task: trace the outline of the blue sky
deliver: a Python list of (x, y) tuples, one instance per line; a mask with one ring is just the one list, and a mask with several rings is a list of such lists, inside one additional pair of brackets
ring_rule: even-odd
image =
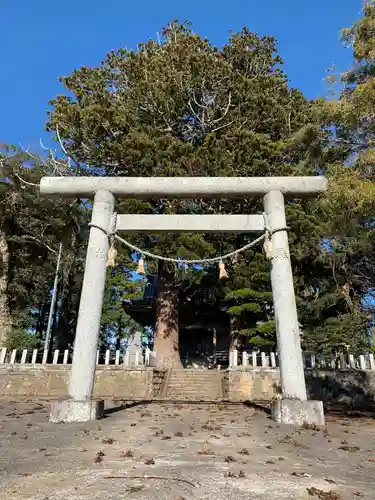
[(85, 0), (66, 0), (59, 2), (48, 0), (2, 0), (0, 16), (0, 54), (2, 66), (0, 82), (1, 107), (0, 142), (22, 143), (32, 148), (38, 147), (40, 136), (48, 144), (51, 140), (44, 130), (48, 100), (61, 92), (58, 76), (70, 74), (75, 67), (97, 65), (108, 50), (122, 46), (133, 48), (137, 43), (155, 35), (169, 21), (175, 18), (193, 21), (193, 29), (219, 45), (225, 42), (229, 30), (238, 31), (245, 25), (251, 30), (264, 34), (276, 36), (279, 42), (279, 50), (285, 61), (285, 68), (293, 86), (299, 87), (308, 97), (321, 96), (326, 92), (323, 83), (326, 69), (335, 64), (339, 70), (347, 69), (351, 62), (351, 51), (342, 47), (339, 38), (339, 30), (349, 25), (361, 15), (362, 0), (316, 0), (310, 3), (299, 0), (233, 0), (226, 2), (219, 0), (168, 0), (133, 2), (122, 0), (108, 0), (104, 2)]

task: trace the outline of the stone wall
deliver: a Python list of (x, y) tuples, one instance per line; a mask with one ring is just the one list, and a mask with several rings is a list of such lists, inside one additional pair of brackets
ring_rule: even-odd
[[(62, 365), (2, 365), (0, 369), (0, 397), (15, 396), (25, 397), (29, 396), (42, 397), (54, 397), (59, 398), (68, 396), (68, 386), (71, 367)], [(153, 369), (144, 367), (121, 368), (114, 366), (101, 366), (97, 368), (94, 389), (94, 397), (117, 399), (151, 399), (153, 395)]]
[[(67, 365), (35, 365), (7, 364), (0, 366), (0, 398), (13, 397), (59, 398), (68, 397), (68, 385), (71, 367)], [(94, 390), (94, 396), (107, 399), (140, 400), (159, 399), (163, 394), (163, 389), (168, 382), (165, 372), (142, 366), (136, 367), (122, 367), (111, 365), (97, 366)], [(375, 371), (318, 369), (320, 370), (306, 370), (305, 374), (309, 397), (327, 402), (341, 403), (359, 405), (373, 403), (375, 395)], [(245, 401), (269, 401), (276, 395), (280, 393), (280, 374), (278, 369), (262, 368), (248, 368), (236, 367), (221, 372), (222, 378), (223, 399), (236, 402)]]
[(310, 399), (322, 400), (325, 402), (329, 402), (358, 405), (374, 403), (375, 393), (375, 371), (348, 370), (308, 370), (305, 372), (308, 395)]
[(278, 370), (259, 368), (239, 368), (228, 369), (224, 378), (224, 397), (231, 401), (270, 401), (279, 391), (280, 376)]
[[(348, 370), (321, 369), (317, 370), (305, 370), (307, 390), (309, 399), (321, 400), (328, 403), (338, 403), (358, 405), (374, 402), (375, 394), (375, 371)], [(229, 369), (224, 376), (224, 396), (233, 401), (269, 401), (281, 392), (280, 385), (280, 373), (278, 369), (256, 368), (246, 368), (238, 367)]]

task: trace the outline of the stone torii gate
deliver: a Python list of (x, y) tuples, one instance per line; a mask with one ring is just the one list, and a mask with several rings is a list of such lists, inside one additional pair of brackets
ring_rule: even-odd
[[(69, 386), (69, 400), (55, 402), (51, 408), (50, 421), (57, 422), (87, 421), (102, 417), (105, 402), (92, 400), (96, 363), (96, 356), (105, 283), (107, 258), (109, 247), (108, 234), (113, 231), (115, 196), (143, 199), (156, 198), (262, 198), (272, 243), (272, 252), (270, 269), (280, 366), (282, 398), (273, 403), (272, 414), (277, 422), (301, 425), (305, 422), (324, 425), (323, 402), (307, 400), (298, 322), (286, 224), (284, 196), (293, 198), (316, 195), (327, 190), (327, 181), (323, 176), (311, 177), (279, 177), (247, 178), (225, 177), (144, 178), (50, 177), (43, 178), (40, 183), (40, 194), (47, 196), (82, 197), (94, 197), (92, 218), (75, 340), (72, 368)], [(251, 232), (266, 231), (263, 215), (116, 215), (116, 231), (130, 231)]]

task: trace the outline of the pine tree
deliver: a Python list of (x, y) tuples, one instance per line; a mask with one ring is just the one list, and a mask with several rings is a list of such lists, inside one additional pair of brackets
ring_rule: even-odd
[[(327, 336), (334, 345), (345, 344), (355, 351), (364, 351), (371, 340), (369, 335), (373, 310), (373, 290), (375, 282), (374, 265), (374, 241), (373, 217), (375, 206), (375, 189), (373, 169), (375, 138), (375, 123), (373, 117), (373, 111), (375, 99), (375, 47), (374, 43), (375, 23), (375, 1), (365, 1), (363, 12), (363, 17), (357, 22), (342, 31), (343, 40), (347, 47), (353, 50), (354, 65), (340, 77), (339, 83), (343, 86), (338, 98), (324, 102), (322, 108), (325, 123), (327, 172), (330, 177), (330, 187), (327, 197), (322, 200), (322, 209), (328, 217), (326, 248), (325, 267), (335, 278), (333, 283), (327, 285), (327, 293), (322, 303), (326, 302), (326, 321), (321, 325), (317, 326), (315, 344), (327, 345)], [(327, 310), (336, 307), (337, 317), (331, 317)], [(326, 340), (322, 340), (322, 330), (326, 331)]]
[[(51, 296), (50, 293), (55, 274), (57, 251), (61, 241), (64, 245), (63, 263), (60, 284), (61, 290), (66, 289), (68, 282), (68, 275), (76, 270), (78, 241), (77, 234), (80, 230), (80, 225), (85, 216), (81, 206), (75, 200), (51, 200), (40, 197), (38, 185), (41, 177), (52, 172), (51, 166), (37, 155), (29, 154), (4, 144), (0, 158), (1, 170), (0, 195), (0, 227), (1, 255), (2, 261), (0, 287), (0, 341), (5, 342), (6, 335), (14, 328), (17, 332), (25, 328), (34, 330), (39, 337), (44, 335)], [(72, 315), (76, 312), (72, 306), (74, 292), (71, 287), (68, 294)], [(77, 281), (77, 293), (81, 290)]]
[[(98, 175), (137, 176), (261, 176), (313, 175), (321, 172), (323, 165), (321, 126), (318, 104), (307, 101), (298, 90), (289, 88), (274, 38), (258, 36), (245, 28), (239, 33), (231, 34), (227, 44), (219, 48), (192, 32), (189, 25), (176, 22), (164, 27), (162, 40), (140, 43), (135, 51), (120, 48), (110, 52), (98, 67), (90, 68), (84, 67), (61, 79), (70, 96), (60, 95), (53, 100), (48, 126), (50, 130), (59, 130), (65, 148)], [(232, 263), (227, 263), (231, 278), (227, 285), (228, 312), (234, 319), (234, 331), (250, 341), (253, 346), (270, 346), (276, 341), (269, 284), (268, 267), (261, 249), (257, 247)], [(307, 310), (316, 298), (309, 295), (327, 264), (320, 263), (326, 257), (322, 242), (326, 229), (327, 215), (321, 220), (322, 211), (313, 202), (289, 200), (287, 208), (290, 227), (291, 255), (298, 299), (303, 311), (303, 326), (307, 332), (310, 326)], [(159, 276), (155, 336), (155, 345), (162, 366), (180, 366), (178, 347), (178, 310), (184, 282), (196, 281), (197, 273), (189, 272), (182, 276), (174, 266), (159, 263), (157, 270)], [(245, 237), (191, 234), (137, 234), (130, 240), (144, 249), (151, 249), (154, 253), (173, 257), (204, 258), (230, 251), (242, 245)], [(262, 211), (261, 205), (253, 200), (150, 200), (139, 201), (120, 200), (117, 208), (118, 212), (162, 214), (179, 213), (253, 213)], [(334, 278), (331, 272), (320, 294), (328, 294)], [(336, 310), (327, 308), (325, 313), (335, 316)], [(148, 262), (149, 269), (155, 269), (155, 263)]]
[(143, 328), (126, 313), (123, 308), (123, 302), (125, 298), (130, 298), (134, 299), (141, 298), (143, 291), (142, 280), (137, 280), (132, 278), (126, 268), (117, 264), (115, 268), (109, 268), (107, 275), (106, 286), (102, 313), (101, 322), (101, 335), (100, 333), (101, 344), (107, 347), (111, 344), (118, 350), (123, 348), (123, 343), (134, 335), (137, 330), (141, 331)]

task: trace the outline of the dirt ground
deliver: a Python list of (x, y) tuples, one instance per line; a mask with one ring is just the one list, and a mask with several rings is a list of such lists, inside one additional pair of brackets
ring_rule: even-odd
[(375, 421), (369, 415), (328, 415), (327, 429), (322, 430), (306, 429), (298, 430), (277, 425), (260, 409), (239, 405), (188, 405), (152, 403), (120, 408), (110, 407), (105, 419), (87, 424), (50, 424), (48, 420), (49, 404), (0, 401), (0, 499), (61, 500), (163, 499), (180, 500), (196, 499), (219, 500), (287, 500), (301, 499), (322, 500), (375, 499)]

